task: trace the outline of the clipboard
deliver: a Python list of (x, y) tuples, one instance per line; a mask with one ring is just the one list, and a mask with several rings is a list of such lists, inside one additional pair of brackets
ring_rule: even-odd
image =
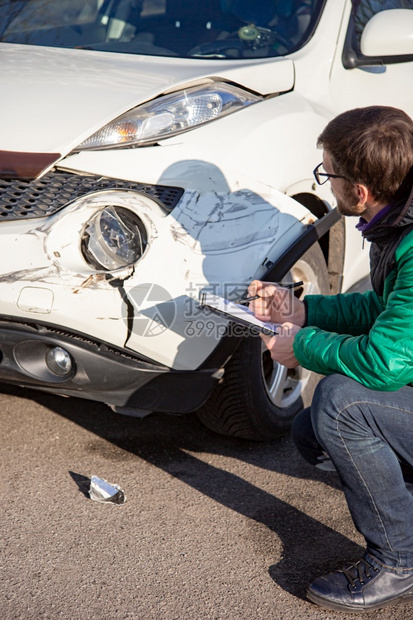
[(200, 299), (199, 308), (209, 310), (215, 314), (249, 328), (253, 331), (259, 332), (271, 336), (279, 334), (280, 325), (270, 322), (265, 322), (255, 317), (254, 313), (247, 307), (241, 304), (237, 304), (217, 295), (210, 293), (202, 293)]

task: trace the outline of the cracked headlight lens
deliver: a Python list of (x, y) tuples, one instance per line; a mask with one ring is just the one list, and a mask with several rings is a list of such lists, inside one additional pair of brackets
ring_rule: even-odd
[(145, 227), (140, 218), (128, 209), (114, 206), (108, 206), (94, 214), (85, 227), (82, 239), (82, 253), (89, 264), (98, 269), (115, 270), (136, 263), (143, 254), (147, 243), (147, 236)]
[(114, 120), (85, 140), (78, 146), (76, 150), (129, 146), (138, 146), (152, 143), (167, 138), (231, 113), (262, 100), (262, 97), (253, 94), (240, 88), (224, 83), (215, 83), (187, 89), (169, 95), (165, 95), (131, 110)]

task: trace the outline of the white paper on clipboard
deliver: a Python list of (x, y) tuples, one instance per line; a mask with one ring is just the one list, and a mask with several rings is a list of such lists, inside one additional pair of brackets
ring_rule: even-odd
[(217, 314), (218, 315), (245, 326), (250, 327), (263, 333), (269, 335), (274, 335), (279, 333), (280, 324), (262, 321), (255, 317), (254, 313), (247, 307), (241, 304), (237, 304), (217, 295), (210, 293), (202, 293), (200, 299), (200, 308), (205, 308)]

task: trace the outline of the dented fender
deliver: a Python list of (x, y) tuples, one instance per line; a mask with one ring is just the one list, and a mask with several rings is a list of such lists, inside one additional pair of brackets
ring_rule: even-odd
[[(197, 369), (210, 354), (224, 335), (226, 323), (217, 317), (204, 317), (197, 306), (201, 291), (210, 290), (225, 296), (236, 290), (242, 295), (251, 280), (265, 274), (268, 264), (274, 262), (302, 232), (310, 214), (305, 208), (275, 189), (251, 186), (230, 191), (204, 191), (186, 190), (177, 206), (167, 215), (156, 201), (133, 191), (123, 190), (95, 192), (77, 199), (55, 214), (40, 221), (3, 223), (3, 252), (8, 255), (7, 268), (0, 275), (1, 314), (39, 321), (89, 335), (94, 338), (131, 351), (176, 370)], [(135, 212), (141, 219), (147, 231), (148, 242), (143, 254), (136, 264), (112, 271), (97, 270), (88, 263), (82, 251), (82, 236), (87, 222), (94, 213), (108, 205), (117, 205)]]

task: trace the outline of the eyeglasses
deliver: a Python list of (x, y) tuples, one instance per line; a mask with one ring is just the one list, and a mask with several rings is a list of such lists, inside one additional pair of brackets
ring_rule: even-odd
[(316, 181), (319, 185), (321, 185), (325, 183), (331, 178), (341, 178), (345, 179), (346, 177), (339, 175), (333, 174), (329, 174), (325, 172), (323, 167), (323, 163), (321, 163), (313, 170), (313, 174)]

